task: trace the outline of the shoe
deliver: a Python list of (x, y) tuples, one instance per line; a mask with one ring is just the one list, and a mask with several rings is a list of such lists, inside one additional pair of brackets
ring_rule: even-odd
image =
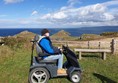
[(66, 74), (66, 69), (58, 69), (57, 72), (57, 74)]

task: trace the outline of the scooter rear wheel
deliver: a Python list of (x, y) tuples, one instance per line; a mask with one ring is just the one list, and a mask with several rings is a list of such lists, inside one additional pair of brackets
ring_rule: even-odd
[(47, 83), (49, 79), (50, 76), (48, 71), (46, 70), (48, 69), (42, 68), (35, 68), (31, 70), (29, 76), (29, 83)]

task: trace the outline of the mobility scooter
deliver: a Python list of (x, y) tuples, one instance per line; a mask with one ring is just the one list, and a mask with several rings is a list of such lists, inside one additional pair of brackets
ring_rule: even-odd
[[(50, 78), (58, 77), (61, 76), (65, 76), (69, 78), (72, 83), (79, 83), (81, 79), (81, 73), (82, 73), (78, 60), (77, 62), (77, 57), (74, 53), (74, 52), (70, 50), (68, 46), (62, 46), (63, 52), (62, 52), (65, 56), (67, 60), (63, 65), (63, 68), (66, 69), (66, 74), (60, 74), (58, 75), (57, 71), (58, 67), (57, 66), (57, 61), (59, 60), (43, 60), (42, 57), (47, 56), (49, 56), (49, 54), (47, 54), (43, 53), (41, 48), (38, 44), (38, 42), (40, 38), (40, 37), (41, 36), (37, 35), (35, 36), (33, 41), (30, 41), (33, 43), (32, 47), (31, 62), (29, 73), (28, 82), (31, 83), (47, 83)], [(37, 56), (33, 56), (33, 52), (35, 46), (36, 48)]]

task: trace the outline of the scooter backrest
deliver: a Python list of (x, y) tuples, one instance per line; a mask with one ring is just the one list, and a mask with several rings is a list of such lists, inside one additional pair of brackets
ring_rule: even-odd
[(36, 46), (36, 51), (37, 55), (39, 55), (43, 54), (43, 50), (42, 49), (39, 45), (40, 44), (38, 44), (43, 37), (44, 36), (41, 36), (37, 34), (34, 38), (34, 39)]
[(38, 44), (38, 42), (36, 42), (36, 51), (37, 55), (39, 55), (43, 53), (42, 49), (41, 48)]

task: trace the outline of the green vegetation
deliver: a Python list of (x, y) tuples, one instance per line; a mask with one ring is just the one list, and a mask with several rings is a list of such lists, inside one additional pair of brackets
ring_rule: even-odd
[(105, 32), (100, 34), (101, 36), (112, 37), (118, 37), (118, 32)]
[(2, 40), (6, 43), (4, 44), (7, 45), (12, 48), (14, 47), (14, 49), (17, 48), (21, 48), (27, 40), (26, 38), (18, 37), (11, 37), (9, 38), (7, 37)]
[[(27, 83), (28, 69), (29, 69), (30, 57), (29, 53), (26, 49), (25, 51), (23, 50), (16, 50), (18, 51), (11, 50), (11, 51), (9, 51), (8, 52), (6, 56), (4, 53), (5, 52), (0, 52), (1, 57), (2, 56), (0, 60), (0, 72), (1, 76), (0, 79), (0, 83)], [(0, 49), (0, 51), (2, 50), (6, 50), (2, 48), (5, 48), (3, 45)], [(13, 52), (11, 55), (11, 52), (12, 51)]]
[(104, 37), (99, 35), (93, 34), (83, 34), (82, 36), (81, 34), (80, 40), (85, 40), (83, 41), (89, 40), (102, 39)]
[[(29, 70), (30, 64), (30, 50), (22, 49), (18, 49), (14, 51), (14, 50), (6, 46), (0, 46), (0, 75), (1, 75), (0, 79), (0, 83), (27, 83)], [(118, 74), (117, 75), (118, 67), (118, 56), (116, 55), (114, 56), (109, 54), (107, 57), (107, 60), (105, 61), (100, 58), (102, 56), (99, 54), (94, 55), (90, 54), (86, 54), (81, 61), (79, 61), (81, 66), (83, 70), (83, 73), (82, 78), (83, 76), (81, 83), (102, 83), (102, 81), (100, 79), (106, 80), (107, 82), (111, 80), (114, 81), (118, 82), (118, 78), (117, 80)], [(72, 83), (65, 77), (61, 78), (54, 78), (49, 80), (49, 83)], [(30, 49), (29, 47), (28, 49)], [(96, 57), (93, 57), (94, 56)]]
[[(34, 34), (26, 32), (25, 33), (21, 33), (17, 35), (16, 36), (3, 38), (5, 45), (4, 46), (0, 46), (0, 79), (0, 83), (26, 83), (28, 82), (28, 78), (30, 63), (31, 44), (29, 41), (31, 40), (34, 35)], [(81, 83), (103, 83), (103, 81), (107, 83), (114, 83), (118, 82), (118, 73), (117, 75), (118, 69), (118, 54), (116, 55), (107, 54), (107, 59), (105, 61), (101, 59), (101, 55), (99, 53), (97, 54), (84, 54), (82, 60), (79, 61), (82, 69), (83, 69), (83, 71)], [(72, 83), (65, 77), (61, 77), (63, 78), (53, 78), (49, 80), (49, 83)], [(85, 34), (84, 37), (86, 36), (88, 40), (89, 39), (93, 38), (93, 36), (95, 36), (94, 38), (96, 38), (96, 36), (94, 35), (90, 35), (88, 36), (92, 36), (92, 37), (88, 37)], [(52, 38), (57, 38), (61, 37), (61, 35), (57, 37), (57, 36), (53, 35)], [(71, 37), (66, 35), (64, 38), (69, 38), (71, 39)], [(71, 40), (74, 40), (78, 38), (74, 38)], [(97, 38), (98, 38), (101, 37), (97, 35)], [(64, 61), (66, 60), (65, 58)]]

